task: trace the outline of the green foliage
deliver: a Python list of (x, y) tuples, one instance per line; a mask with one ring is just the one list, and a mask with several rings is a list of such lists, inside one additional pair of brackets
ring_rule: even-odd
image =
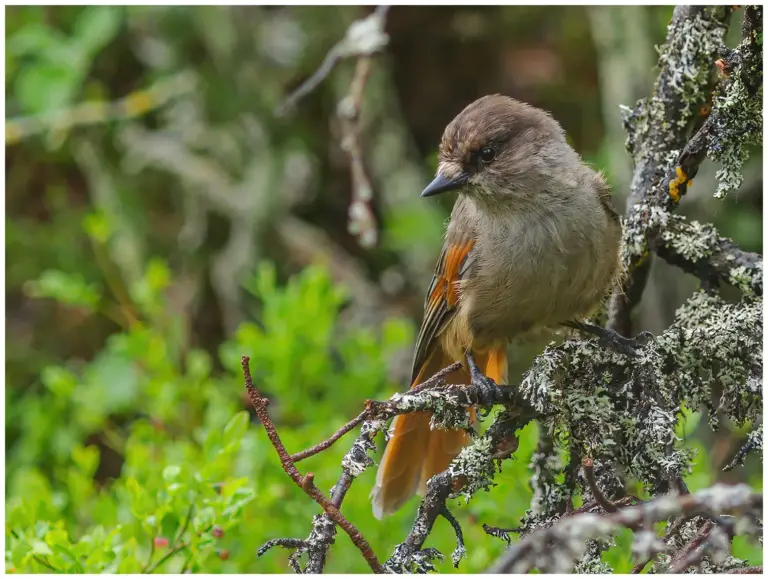
[(38, 114), (52, 111), (70, 105), (77, 96), (87, 76), (94, 57), (116, 36), (123, 21), (123, 11), (109, 6), (90, 6), (78, 13), (71, 26), (69, 35), (48, 25), (40, 13), (32, 12), (33, 19), (6, 40), (6, 66), (17, 75), (13, 84), (15, 100), (27, 114)]

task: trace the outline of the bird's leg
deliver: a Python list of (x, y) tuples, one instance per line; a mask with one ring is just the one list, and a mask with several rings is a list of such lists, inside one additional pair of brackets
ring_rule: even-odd
[(478, 388), (480, 393), (480, 400), (486, 409), (485, 411), (478, 409), (478, 413), (482, 418), (487, 417), (490, 412), (493, 405), (494, 393), (497, 387), (496, 383), (482, 372), (472, 356), (471, 352), (467, 351), (466, 356), (467, 365), (470, 371), (471, 381), (472, 385)]
[(650, 340), (654, 337), (650, 332), (645, 331), (641, 332), (633, 338), (629, 338), (625, 337), (613, 330), (585, 322), (571, 321), (564, 324), (564, 325), (598, 337), (602, 342), (620, 352), (632, 357), (637, 356), (636, 348), (641, 348)]

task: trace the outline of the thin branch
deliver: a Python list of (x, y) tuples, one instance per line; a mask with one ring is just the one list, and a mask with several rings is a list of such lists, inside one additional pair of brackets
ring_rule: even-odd
[(369, 544), (357, 528), (344, 517), (338, 509), (312, 482), (313, 476), (310, 472), (304, 477), (298, 470), (287, 452), (267, 411), (269, 400), (261, 395), (254, 385), (249, 366), (250, 357), (242, 356), (241, 363), (248, 396), (280, 460), (283, 469), (296, 485), (321, 506), (328, 516), (347, 533), (352, 541), (359, 550), (373, 571), (377, 573), (384, 571)]
[(167, 561), (180, 552), (188, 548), (190, 544), (188, 541), (186, 541), (177, 545), (171, 549), (153, 565), (146, 569), (143, 573), (148, 574), (152, 574), (161, 566)]
[(694, 538), (681, 549), (677, 552), (670, 563), (668, 571), (674, 574), (683, 572), (691, 566), (697, 564), (703, 559), (705, 552), (703, 545), (707, 540), (714, 526), (712, 521), (707, 521), (699, 530)]
[(444, 378), (450, 374), (460, 369), (462, 366), (461, 362), (456, 362), (438, 371), (438, 372), (434, 375), (422, 383), (408, 390), (408, 394), (417, 394), (422, 391), (440, 385), (444, 384)]
[(755, 451), (762, 452), (763, 444), (763, 427), (762, 425), (749, 434), (747, 440), (739, 450), (729, 464), (724, 467), (722, 471), (726, 472), (731, 470), (737, 466), (743, 465), (746, 457), (749, 453)]
[(290, 456), (291, 460), (295, 463), (319, 453), (329, 448), (330, 447), (343, 436), (365, 420), (367, 415), (367, 411), (363, 411), (358, 416), (347, 423), (328, 439), (310, 448)]
[(288, 549), (306, 549), (306, 542), (299, 539), (289, 538), (277, 538), (267, 541), (257, 552), (257, 557), (260, 557), (272, 548), (278, 546)]
[(385, 19), (389, 6), (378, 6), (375, 11), (365, 18), (353, 22), (347, 30), (345, 37), (330, 50), (317, 70), (285, 99), (275, 112), (275, 116), (284, 116), (294, 108), (299, 101), (315, 89), (330, 73), (338, 62), (342, 59), (350, 57), (373, 54), (383, 49), (388, 42), (388, 38), (383, 31)]
[(483, 523), (482, 527), (485, 533), (493, 537), (505, 540), (508, 546), (511, 544), (511, 540), (510, 533), (520, 533), (522, 529), (520, 528), (506, 528), (494, 527)]
[(111, 102), (98, 101), (81, 103), (71, 108), (52, 111), (35, 116), (13, 118), (6, 121), (5, 140), (7, 146), (16, 144), (25, 139), (45, 133), (66, 134), (78, 127), (121, 121), (142, 116), (165, 105), (172, 100), (193, 92), (196, 87), (195, 77), (189, 72), (183, 72), (145, 89), (134, 92), (121, 99)]
[(744, 251), (730, 239), (721, 237), (712, 225), (686, 221), (683, 217), (670, 215), (661, 233), (650, 241), (651, 247), (659, 256), (669, 263), (709, 284), (723, 282), (737, 287), (745, 292), (762, 295), (763, 287), (762, 254)]
[(444, 504), (439, 514), (450, 523), (454, 530), (456, 536), (457, 546), (452, 555), (452, 560), (454, 568), (458, 568), (460, 562), (466, 555), (466, 550), (463, 533), (460, 525), (457, 519), (452, 514)]
[(763, 574), (763, 566), (761, 565), (759, 566), (754, 566), (735, 569), (727, 571), (727, 574)]

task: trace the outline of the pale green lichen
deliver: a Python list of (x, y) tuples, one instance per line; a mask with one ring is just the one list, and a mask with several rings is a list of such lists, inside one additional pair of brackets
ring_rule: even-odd
[(716, 230), (710, 224), (702, 224), (697, 221), (690, 221), (684, 235), (680, 235), (673, 231), (668, 229), (662, 231), (661, 238), (666, 242), (667, 246), (672, 248), (678, 255), (693, 263), (710, 256), (718, 240), (718, 236)]
[(757, 264), (758, 272), (753, 272), (745, 266), (739, 266), (734, 268), (729, 271), (728, 281), (734, 286), (738, 288), (744, 295), (754, 295), (755, 280), (755, 276), (762, 278), (762, 261)]
[(742, 166), (750, 157), (749, 147), (762, 145), (762, 116), (763, 90), (761, 86), (755, 95), (750, 95), (741, 77), (741, 65), (732, 74), (724, 93), (715, 98), (712, 115), (717, 119), (716, 133), (709, 145), (707, 153), (710, 159), (721, 164), (721, 168), (717, 172), (718, 186), (713, 196), (721, 199), (730, 191), (737, 189), (743, 181)]
[[(671, 391), (676, 398), (690, 408), (706, 407), (710, 408), (710, 424), (716, 429), (722, 413), (739, 425), (762, 415), (762, 299), (747, 296), (736, 304), (725, 302), (722, 298), (699, 291), (676, 313), (676, 323), (657, 340), (659, 351), (663, 353), (671, 370), (660, 375), (660, 386)], [(711, 403), (714, 386), (720, 391), (719, 404), (714, 408)]]
[(496, 468), (492, 458), (491, 437), (484, 436), (475, 440), (473, 444), (464, 448), (455, 460), (451, 464), (449, 468), (453, 480), (464, 475), (467, 479), (468, 483), (459, 494), (468, 501), (475, 492), (482, 489), (489, 490), (496, 472)]
[[(683, 105), (680, 109), (678, 118), (674, 119), (679, 128), (684, 128), (698, 112), (698, 106), (706, 100), (706, 91), (709, 85), (709, 72), (713, 58), (722, 42), (727, 28), (721, 23), (719, 18), (714, 18), (705, 13), (705, 9), (694, 14), (693, 18), (683, 19), (673, 18), (668, 27), (668, 43), (661, 48), (659, 58), (659, 65), (666, 79), (666, 87), (674, 91)], [(708, 10), (719, 10), (713, 7)]]

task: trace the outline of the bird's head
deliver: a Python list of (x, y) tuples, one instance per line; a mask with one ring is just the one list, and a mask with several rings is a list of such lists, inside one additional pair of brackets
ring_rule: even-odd
[(503, 95), (490, 95), (476, 100), (459, 113), (444, 131), (439, 152), (439, 162), (436, 177), (420, 195), (426, 197), (453, 190), (491, 202), (498, 202), (530, 194), (537, 189), (536, 181), (544, 178), (551, 160), (569, 151), (562, 128), (547, 112)]

